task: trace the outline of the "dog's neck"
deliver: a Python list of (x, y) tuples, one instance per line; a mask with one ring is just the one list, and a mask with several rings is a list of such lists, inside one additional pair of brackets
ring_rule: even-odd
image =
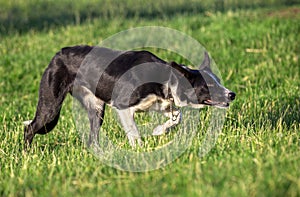
[(181, 100), (177, 94), (176, 92), (177, 92), (178, 85), (173, 86), (168, 84), (167, 84), (165, 89), (166, 93), (165, 91), (166, 99), (170, 102), (170, 106), (171, 105), (175, 104), (175, 106), (180, 107), (182, 107), (187, 106), (187, 102), (185, 101), (181, 101)]

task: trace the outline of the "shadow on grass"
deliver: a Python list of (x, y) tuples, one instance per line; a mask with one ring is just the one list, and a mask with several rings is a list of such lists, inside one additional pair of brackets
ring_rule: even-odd
[(179, 14), (196, 14), (203, 13), (206, 11), (222, 11), (240, 9), (244, 9), (285, 5), (291, 5), (297, 3), (297, 0), (287, 2), (278, 0), (266, 1), (260, 0), (254, 3), (250, 1), (226, 2), (221, 0), (193, 1), (172, 0), (158, 1), (150, 1), (142, 0), (137, 2), (133, 0), (122, 1), (112, 0), (113, 1), (106, 0), (86, 2), (87, 1), (76, 1), (64, 0), (53, 3), (53, 1), (43, 1), (30, 0), (26, 1), (18, 1), (8, 4), (3, 4), (0, 8), (0, 35), (8, 35), (11, 33), (25, 33), (31, 30), (39, 31), (55, 27), (71, 24), (78, 24), (98, 18), (105, 20), (109, 20), (117, 18), (131, 18), (136, 17), (138, 18), (153, 19), (169, 17), (173, 17)]
[(244, 128), (248, 130), (254, 131), (261, 128), (270, 130), (274, 130), (278, 131), (284, 128), (290, 130), (300, 129), (300, 97), (296, 95), (291, 96), (285, 96), (272, 98), (269, 96), (265, 96), (258, 98), (241, 101), (231, 107), (231, 112), (232, 117), (227, 119), (233, 127), (238, 128)]
[(152, 2), (136, 3), (132, 1), (101, 1), (97, 2), (73, 1), (64, 0), (56, 3), (52, 3), (48, 1), (41, 1), (37, 3), (31, 0), (27, 3), (12, 5), (6, 9), (2, 8), (0, 16), (0, 34), (5, 35), (16, 32), (23, 33), (33, 29), (38, 31), (55, 27), (71, 24), (78, 24), (98, 18), (105, 20), (110, 20), (116, 18), (131, 18), (136, 17), (150, 19), (169, 17), (182, 13), (200, 13), (204, 12), (204, 8), (201, 3), (194, 2), (194, 3), (185, 4), (180, 1), (179, 3), (173, 3), (171, 6), (171, 0), (166, 3), (157, 2), (156, 4)]
[(289, 129), (292, 129), (293, 125), (297, 124), (299, 128), (300, 121), (299, 116), (300, 118), (300, 96), (294, 96), (292, 97), (284, 97), (280, 98), (275, 101), (274, 100), (275, 104), (271, 109), (269, 109), (266, 115), (266, 117), (270, 122), (273, 128), (275, 129), (281, 126), (285, 126)]

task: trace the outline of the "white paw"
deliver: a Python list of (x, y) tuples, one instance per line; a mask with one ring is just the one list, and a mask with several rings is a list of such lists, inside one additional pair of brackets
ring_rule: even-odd
[(174, 112), (173, 113), (173, 117), (171, 118), (173, 123), (173, 124), (177, 124), (181, 121), (182, 117), (182, 115), (180, 111), (176, 111)]
[(137, 139), (139, 147), (143, 147), (144, 143), (143, 142), (140, 138)]
[(23, 124), (24, 126), (28, 126), (32, 121), (33, 120), (26, 120), (28, 121), (23, 121)]
[(137, 141), (139, 146), (142, 147), (143, 145), (143, 143), (140, 137), (140, 136), (133, 135), (127, 134), (127, 137), (129, 141), (130, 146), (133, 148), (137, 147), (136, 146), (136, 139)]
[(164, 129), (163, 125), (158, 125), (153, 131), (152, 135), (156, 136), (161, 135), (165, 133), (165, 129)]

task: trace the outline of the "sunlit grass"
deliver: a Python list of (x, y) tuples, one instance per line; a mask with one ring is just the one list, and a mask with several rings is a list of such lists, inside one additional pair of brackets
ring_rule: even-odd
[[(79, 196), (83, 195), (116, 196), (174, 196), (300, 196), (299, 164), (300, 160), (299, 121), (300, 114), (299, 87), (299, 15), (279, 17), (281, 13), (292, 8), (283, 9), (242, 11), (202, 15), (194, 14), (189, 16), (181, 15), (167, 19), (121, 19), (107, 20), (98, 19), (79, 25), (68, 25), (41, 31), (32, 31), (22, 34), (6, 35), (0, 42), (0, 161), (0, 196)], [(73, 118), (73, 100), (69, 95), (64, 103), (58, 126), (47, 135), (37, 135), (29, 152), (23, 152), (23, 128), (22, 121), (33, 118), (37, 101), (39, 83), (42, 74), (53, 55), (62, 47), (79, 44), (88, 44), (95, 45), (105, 38), (125, 29), (146, 25), (162, 25), (180, 30), (195, 38), (207, 48), (221, 71), (225, 85), (237, 93), (237, 98), (227, 112), (225, 123), (215, 145), (207, 155), (199, 158), (199, 151), (206, 134), (209, 110), (205, 109), (199, 112), (199, 124), (194, 125), (198, 130), (192, 140), (192, 144), (180, 157), (164, 168), (149, 172), (141, 173), (124, 172), (105, 165), (91, 153), (82, 141), (81, 135), (76, 126), (77, 122)], [(137, 121), (140, 128), (150, 128), (144, 131), (144, 149), (132, 150), (112, 110), (108, 108), (104, 124), (101, 130), (117, 147), (134, 151), (152, 151), (158, 146), (163, 146), (176, 137), (180, 127), (161, 137), (149, 137), (149, 132), (165, 118), (159, 116), (159, 122), (154, 121), (156, 114), (140, 114)], [(155, 54), (169, 61), (174, 60), (181, 63), (187, 61), (175, 54), (157, 50)]]

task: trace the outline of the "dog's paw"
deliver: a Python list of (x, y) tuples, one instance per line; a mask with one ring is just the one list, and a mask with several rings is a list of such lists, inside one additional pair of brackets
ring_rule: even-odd
[(129, 135), (127, 135), (127, 137), (129, 141), (129, 143), (132, 148), (136, 148), (136, 140), (137, 142), (139, 147), (142, 147), (143, 146), (143, 142), (139, 136)]
[(128, 136), (128, 140), (131, 147), (135, 148), (136, 146), (135, 142), (135, 138), (131, 136)]
[(143, 141), (139, 138), (138, 140), (137, 138), (137, 140), (139, 147), (143, 147), (144, 145)]
[(164, 126), (163, 125), (159, 125), (153, 130), (152, 135), (156, 136), (164, 134), (166, 132)]
[(28, 121), (23, 121), (23, 124), (24, 126), (28, 126), (32, 121), (33, 120), (26, 120)]

